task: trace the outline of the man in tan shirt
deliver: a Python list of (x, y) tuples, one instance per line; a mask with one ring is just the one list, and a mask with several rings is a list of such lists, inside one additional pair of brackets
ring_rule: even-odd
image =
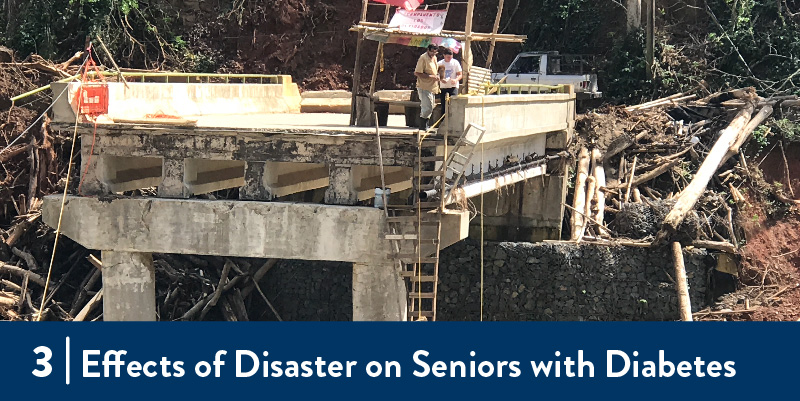
[(420, 130), (427, 130), (430, 117), (431, 117), (434, 105), (434, 96), (440, 92), (439, 85), (439, 80), (438, 67), (436, 55), (438, 51), (438, 46), (431, 44), (428, 47), (426, 52), (419, 57), (414, 73), (417, 78), (416, 84), (421, 104), (421, 116)]

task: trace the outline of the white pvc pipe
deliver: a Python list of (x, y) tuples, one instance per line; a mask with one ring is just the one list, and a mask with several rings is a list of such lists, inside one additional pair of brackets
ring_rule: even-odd
[[(477, 182), (467, 184), (462, 186), (464, 196), (468, 199), (479, 195), (483, 193), (491, 192), (503, 187), (510, 185), (542, 175), (546, 173), (546, 163), (517, 171), (511, 172), (507, 174)], [(449, 197), (450, 200), (448, 204), (456, 202), (456, 197)]]

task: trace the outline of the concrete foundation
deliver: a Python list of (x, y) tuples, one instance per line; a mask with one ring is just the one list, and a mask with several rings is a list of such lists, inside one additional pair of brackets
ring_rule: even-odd
[(353, 268), (353, 321), (405, 321), (407, 317), (406, 287), (403, 279), (401, 278), (399, 264), (390, 262), (369, 265), (354, 263)]
[(103, 321), (156, 321), (155, 291), (155, 276), (152, 253), (109, 251), (103, 250), (102, 256), (103, 309)]
[[(555, 175), (548, 175), (539, 177), (507, 187), (498, 191), (484, 194), (483, 198), (485, 203), (483, 207), (484, 218), (483, 227), (485, 240), (492, 241), (535, 242), (560, 239), (564, 209), (562, 205), (566, 197), (566, 177)], [(470, 224), (470, 238), (480, 238), (480, 219), (476, 218)], [(471, 199), (477, 209), (481, 211), (481, 200), (479, 196)]]

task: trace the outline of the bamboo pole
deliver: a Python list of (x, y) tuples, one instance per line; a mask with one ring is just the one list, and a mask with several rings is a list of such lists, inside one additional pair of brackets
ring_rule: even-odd
[(486, 68), (491, 70), (491, 63), (493, 59), (493, 54), (495, 49), (496, 41), (496, 37), (493, 37), (497, 34), (504, 4), (504, 0), (500, 0), (498, 6), (497, 12), (492, 31), (493, 36), (491, 40), (488, 56), (487, 57)]
[(579, 236), (578, 231), (583, 225), (584, 217), (581, 213), (585, 209), (586, 195), (586, 182), (588, 175), (589, 163), (590, 161), (589, 154), (586, 148), (582, 148), (578, 157), (578, 168), (576, 176), (576, 180), (575, 189), (573, 197), (573, 213), (571, 219), (571, 225), (572, 229), (571, 236), (571, 240), (576, 241)]
[(468, 0), (465, 27), (465, 43), (463, 51), (462, 65), (464, 85), (462, 87), (462, 92), (465, 93), (468, 91), (470, 79), (470, 69), (473, 63), (473, 61), (471, 49), (473, 17), (475, 0)]
[(679, 308), (682, 321), (692, 321), (691, 304), (688, 289), (688, 283), (684, 264), (684, 260), (681, 246), (679, 242), (673, 242), (672, 245), (673, 256), (675, 271), (676, 288), (679, 301)]
[[(384, 44), (383, 42), (379, 42), (376, 54), (370, 85), (369, 94), (371, 98), (374, 95), (377, 77), (379, 70), (379, 63), (382, 56)], [(390, 11), (390, 6), (387, 4), (385, 7), (384, 24), (388, 23)]]
[[(358, 34), (354, 69), (353, 76), (353, 83), (351, 99), (351, 106), (350, 125), (353, 126), (356, 122), (356, 100), (360, 84), (362, 47), (364, 39), (364, 35), (363, 31), (359, 31)], [(368, 0), (362, 0), (362, 9), (360, 21), (366, 21)]]

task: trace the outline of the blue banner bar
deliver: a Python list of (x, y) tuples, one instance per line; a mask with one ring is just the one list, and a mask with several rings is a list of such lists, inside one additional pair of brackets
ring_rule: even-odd
[(358, 399), (502, 398), (520, 396), (529, 399), (555, 396), (561, 398), (593, 397), (623, 399), (661, 399), (713, 397), (721, 400), (788, 395), (795, 399), (798, 370), (800, 323), (543, 323), (197, 323), (106, 323), (90, 324), (9, 322), (0, 324), (4, 347), (0, 369), (0, 382), (7, 391), (18, 392), (34, 399), (86, 397), (121, 399), (212, 397), (270, 397)]

